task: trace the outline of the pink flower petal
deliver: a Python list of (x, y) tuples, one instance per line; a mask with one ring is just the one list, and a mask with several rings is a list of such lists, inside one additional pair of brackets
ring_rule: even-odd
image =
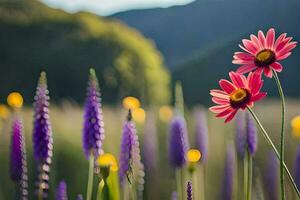
[(253, 72), (255, 73), (262, 74), (263, 73), (263, 69), (265, 68), (257, 67), (255, 71)]
[(228, 115), (225, 121), (225, 123), (226, 123), (232, 120), (236, 114), (238, 110), (234, 110), (230, 115)]
[(266, 46), (268, 49), (272, 49), (275, 41), (275, 32), (274, 28), (272, 28), (267, 32), (266, 41)]
[(258, 101), (264, 98), (265, 96), (266, 98), (267, 93), (265, 92), (261, 92), (263, 93), (259, 93), (251, 98), (251, 101), (256, 102), (254, 101)]
[(283, 68), (281, 64), (277, 62), (275, 62), (273, 63), (269, 66), (275, 70), (275, 71), (280, 72), (281, 72)]
[(261, 47), (264, 48), (265, 48), (265, 46), (266, 40), (264, 35), (262, 31), (259, 31), (258, 33), (258, 37), (260, 44)]
[(292, 39), (292, 37), (290, 37), (282, 39), (282, 41), (278, 42), (277, 47), (276, 45), (275, 51), (277, 52), (281, 50), (283, 49), (281, 48), (284, 48)]
[(219, 81), (219, 84), (222, 89), (227, 93), (229, 94), (233, 92), (236, 88), (232, 83), (224, 79), (223, 79)]
[(266, 77), (271, 78), (272, 78), (272, 72), (270, 68), (268, 67), (264, 67), (264, 73)]
[(255, 45), (255, 43), (250, 40), (246, 39), (243, 39), (242, 42), (244, 46), (250, 53), (255, 54), (258, 52), (259, 48), (259, 47)]
[(278, 52), (276, 52), (276, 57), (280, 57), (285, 54), (289, 52), (297, 46), (297, 42), (291, 42), (288, 44)]
[[(229, 98), (228, 94), (223, 91), (219, 90), (212, 90), (210, 91), (210, 95), (212, 95), (212, 96), (224, 99), (229, 99)], [(222, 92), (224, 93), (221, 93)]]
[(242, 79), (242, 76), (244, 76), (238, 73), (232, 72), (229, 73), (230, 78), (234, 85), (235, 85), (240, 88), (245, 88), (243, 87), (247, 86), (247, 81), (246, 83), (245, 79)]
[(212, 101), (217, 104), (224, 105), (225, 104), (229, 104), (229, 99), (225, 99), (217, 97), (212, 97)]
[(273, 48), (276, 52), (277, 51), (278, 45), (282, 43), (282, 42), (286, 37), (287, 34), (286, 33), (282, 33), (276, 40)]
[(251, 39), (255, 44), (258, 48), (260, 51), (261, 48), (260, 43), (258, 39), (255, 35), (251, 34), (250, 37)]
[(234, 109), (230, 107), (229, 108), (223, 111), (216, 115), (216, 117), (222, 118), (223, 117), (228, 115), (234, 111)]
[(208, 109), (214, 113), (218, 113), (222, 112), (230, 107), (230, 105), (216, 105), (218, 106), (213, 106)]
[(251, 54), (243, 52), (235, 52), (233, 57), (236, 59), (238, 59), (248, 61), (252, 61), (256, 58)]
[(249, 72), (257, 68), (253, 62), (252, 64), (244, 65), (238, 68), (236, 72), (242, 74), (248, 73)]
[(252, 73), (248, 75), (249, 88), (250, 88), (252, 94), (254, 94), (258, 93), (258, 92), (261, 88), (262, 86), (261, 73), (254, 72), (256, 73)]
[(280, 61), (281, 60), (285, 59), (291, 55), (293, 53), (289, 52), (277, 58), (276, 60)]
[(255, 55), (255, 54), (250, 51), (246, 48), (241, 45), (239, 45), (239, 47), (250, 54)]

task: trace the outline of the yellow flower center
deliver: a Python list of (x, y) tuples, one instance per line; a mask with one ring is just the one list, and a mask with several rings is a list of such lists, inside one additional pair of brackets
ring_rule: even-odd
[(257, 54), (255, 58), (255, 63), (260, 67), (264, 67), (268, 66), (273, 63), (276, 59), (275, 57), (275, 53), (273, 51), (266, 49), (265, 49), (261, 51), (257, 53)]
[(230, 102), (232, 107), (235, 108), (240, 108), (244, 106), (246, 105), (244, 104), (247, 104), (250, 99), (250, 94), (248, 90), (243, 88), (238, 88), (240, 89), (237, 89), (230, 94)]

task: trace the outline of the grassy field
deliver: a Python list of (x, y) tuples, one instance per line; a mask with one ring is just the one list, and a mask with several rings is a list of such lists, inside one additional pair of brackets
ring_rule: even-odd
[[(58, 106), (55, 105), (51, 106), (51, 120), (53, 129), (54, 147), (54, 154), (51, 172), (51, 180), (50, 199), (54, 199), (54, 195), (55, 189), (59, 181), (63, 179), (68, 183), (68, 189), (69, 199), (74, 199), (80, 193), (85, 195), (88, 171), (88, 162), (85, 158), (83, 153), (81, 139), (83, 119), (82, 109), (77, 105), (67, 102), (65, 102)], [(213, 117), (211, 113), (208, 113), (209, 139), (209, 152), (208, 161), (205, 167), (205, 192), (207, 200), (221, 199), (220, 195), (225, 156), (226, 148), (227, 144), (234, 141), (235, 135), (234, 122), (225, 125), (221, 120)], [(158, 140), (156, 152), (157, 164), (157, 169), (150, 172), (146, 172), (146, 182), (145, 199), (169, 199), (172, 192), (176, 189), (174, 172), (168, 162), (167, 153), (168, 123), (163, 122), (158, 119), (157, 109), (146, 110), (146, 114), (153, 113), (156, 118), (157, 136)], [(126, 117), (126, 110), (120, 107), (104, 106), (105, 137), (104, 146), (105, 151), (113, 154), (118, 158), (122, 125)], [(6, 200), (13, 199), (14, 191), (14, 185), (9, 178), (9, 152), (11, 119), (10, 119), (1, 122), (0, 145), (0, 199)], [(268, 100), (258, 104), (254, 109), (267, 129), (270, 135), (278, 146), (279, 140), (280, 116), (279, 101)], [(298, 139), (292, 136), (289, 122), (293, 116), (300, 115), (300, 101), (289, 99), (287, 105), (286, 153), (286, 161), (288, 166), (292, 169), (296, 151), (299, 143)], [(33, 114), (30, 107), (25, 107), (22, 111), (18, 113), (23, 119), (25, 125), (25, 129), (27, 150), (27, 156), (29, 164), (30, 196), (33, 200), (35, 166), (32, 155), (32, 118)], [(262, 183), (261, 177), (265, 171), (267, 155), (270, 150), (262, 136), (259, 133), (259, 142), (258, 151), (254, 159), (254, 177), (255, 183)], [(195, 123), (194, 114), (194, 109), (186, 109), (186, 116), (189, 132), (190, 143), (193, 148)], [(137, 127), (142, 150), (143, 148), (144, 124), (138, 122)], [(288, 195), (288, 199), (293, 199), (293, 193), (287, 180)], [(240, 199), (238, 195), (242, 192), (242, 188), (236, 187), (236, 199)], [(241, 186), (238, 182), (235, 186)], [(186, 175), (186, 179), (190, 178)]]

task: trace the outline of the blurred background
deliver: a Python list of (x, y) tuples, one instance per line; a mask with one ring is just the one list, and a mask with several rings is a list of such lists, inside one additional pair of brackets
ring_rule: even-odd
[[(233, 52), (240, 50), (238, 46), (242, 38), (248, 38), (251, 33), (256, 34), (259, 29), (265, 31), (272, 27), (276, 28), (277, 36), (284, 31), (298, 42), (300, 37), (299, 17), (300, 2), (296, 0), (198, 0), (194, 1), (184, 0), (116, 0), (112, 1), (98, 0), (0, 0), (0, 104), (6, 104), (6, 98), (10, 92), (17, 91), (23, 95), (25, 107), (20, 114), (24, 119), (30, 174), (34, 174), (31, 145), (32, 119), (33, 114), (31, 107), (38, 77), (42, 70), (46, 70), (51, 99), (51, 117), (54, 135), (54, 159), (51, 184), (54, 189), (60, 179), (64, 179), (68, 182), (70, 199), (75, 199), (76, 194), (85, 192), (87, 162), (81, 149), (82, 107), (84, 101), (89, 67), (95, 68), (99, 79), (104, 107), (104, 118), (106, 133), (105, 150), (117, 156), (119, 151), (121, 128), (127, 112), (122, 106), (122, 100), (127, 96), (134, 96), (140, 100), (143, 111), (137, 114), (137, 123), (140, 140), (142, 144), (148, 121), (155, 127), (158, 140), (156, 148), (157, 166), (146, 186), (146, 199), (167, 199), (175, 188), (174, 175), (168, 164), (167, 155), (167, 138), (169, 122), (172, 116), (173, 90), (174, 83), (179, 80), (182, 84), (185, 103), (187, 108), (185, 112), (191, 141), (195, 131), (195, 113), (199, 105), (206, 107), (210, 105), (209, 90), (217, 87), (218, 79), (227, 77), (228, 72), (237, 68), (231, 64)], [(219, 192), (225, 152), (227, 142), (235, 138), (234, 122), (225, 126), (222, 121), (213, 118), (209, 112), (208, 116), (210, 156), (207, 165), (206, 193), (209, 199), (220, 199)], [(284, 69), (280, 76), (288, 100), (287, 107), (288, 112), (287, 147), (287, 164), (292, 168), (298, 141), (296, 136), (291, 134), (290, 120), (300, 113), (300, 88), (299, 84), (300, 64), (300, 49), (296, 48), (287, 60), (283, 61)], [(13, 183), (9, 182), (8, 169), (9, 144), (12, 112), (7, 108), (1, 119), (0, 148), (0, 199), (12, 199)], [(277, 91), (273, 80), (267, 79), (263, 90), (268, 92), (268, 99), (257, 105), (256, 110), (277, 144), (278, 140), (280, 113)], [(263, 173), (268, 147), (262, 138), (259, 142), (259, 152), (255, 160), (259, 174)], [(51, 190), (51, 199), (55, 191)]]

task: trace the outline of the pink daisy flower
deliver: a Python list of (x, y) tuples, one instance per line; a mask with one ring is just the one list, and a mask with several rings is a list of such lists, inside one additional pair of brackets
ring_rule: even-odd
[(248, 106), (251, 107), (253, 106), (255, 102), (260, 100), (266, 96), (266, 92), (260, 92), (263, 85), (263, 81), (261, 78), (261, 73), (249, 73), (247, 78), (243, 75), (239, 73), (234, 72), (230, 72), (229, 74), (231, 82), (222, 78), (219, 82), (219, 84), (222, 90), (216, 89), (211, 90), (210, 93), (212, 96), (212, 101), (218, 105), (209, 108), (211, 111), (217, 114), (216, 117), (225, 118), (225, 122), (228, 122), (233, 119), (239, 109), (245, 110)]
[(291, 41), (293, 37), (286, 37), (286, 33), (281, 34), (275, 41), (275, 31), (272, 27), (267, 33), (266, 37), (262, 31), (258, 31), (258, 36), (251, 34), (250, 36), (250, 40), (246, 39), (242, 40), (243, 45), (238, 46), (246, 52), (235, 52), (232, 63), (242, 65), (242, 66), (238, 68), (237, 72), (243, 74), (252, 71), (257, 71), (261, 73), (264, 72), (265, 76), (271, 78), (272, 76), (272, 69), (277, 72), (281, 72), (283, 68), (281, 64), (278, 62), (286, 58), (291, 55), (291, 50), (295, 48), (298, 42)]

